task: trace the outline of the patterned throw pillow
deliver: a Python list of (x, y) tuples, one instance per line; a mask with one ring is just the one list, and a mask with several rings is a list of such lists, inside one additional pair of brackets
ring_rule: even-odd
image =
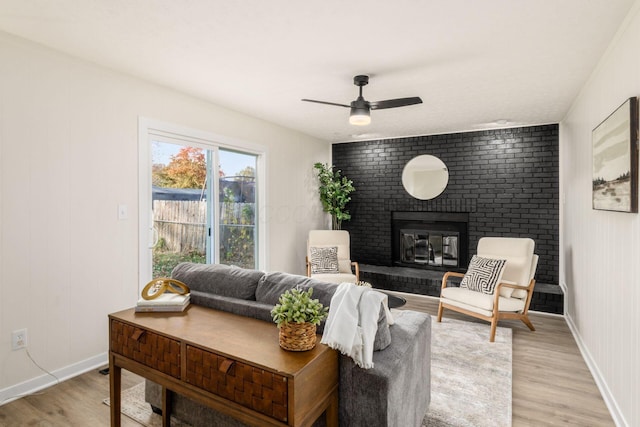
[(338, 268), (337, 247), (310, 247), (310, 254), (311, 274), (334, 274), (339, 272)]
[(501, 278), (503, 273), (506, 260), (502, 259), (498, 259), (484, 258), (474, 255), (471, 260), (467, 271), (461, 282), (460, 287), (486, 294), (493, 294), (495, 289)]

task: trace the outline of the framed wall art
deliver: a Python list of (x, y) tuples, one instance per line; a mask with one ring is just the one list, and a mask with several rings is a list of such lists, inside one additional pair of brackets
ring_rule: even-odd
[(593, 209), (602, 210), (638, 213), (638, 97), (632, 97), (627, 100), (593, 130), (592, 134), (593, 164), (592, 199)]

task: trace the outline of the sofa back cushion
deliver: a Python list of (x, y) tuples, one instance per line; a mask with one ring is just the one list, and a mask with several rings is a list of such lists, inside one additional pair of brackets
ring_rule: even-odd
[(218, 264), (209, 264), (181, 263), (174, 268), (171, 274), (173, 278), (186, 284), (191, 290), (205, 292), (222, 296), (236, 298), (246, 300), (255, 300), (256, 289), (260, 280), (265, 275), (262, 271), (241, 268)]
[(277, 304), (280, 296), (286, 291), (294, 288), (297, 286), (302, 290), (307, 290), (313, 287), (313, 293), (312, 298), (317, 299), (326, 307), (330, 306), (331, 299), (337, 288), (338, 284), (321, 281), (302, 276), (279, 272), (272, 272), (264, 275), (259, 282), (256, 291), (256, 301), (273, 305)]

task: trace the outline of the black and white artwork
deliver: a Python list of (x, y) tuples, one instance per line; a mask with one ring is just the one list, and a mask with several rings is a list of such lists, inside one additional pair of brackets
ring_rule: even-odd
[(638, 101), (635, 96), (627, 100), (592, 131), (593, 156), (593, 170), (592, 193), (593, 209), (626, 212), (638, 212), (638, 192), (637, 188), (638, 176), (638, 151), (637, 147), (638, 129)]

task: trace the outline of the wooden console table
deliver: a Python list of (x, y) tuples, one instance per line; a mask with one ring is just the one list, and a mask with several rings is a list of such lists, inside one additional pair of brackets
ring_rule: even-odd
[(135, 313), (133, 308), (109, 315), (111, 427), (119, 427), (121, 422), (121, 369), (126, 369), (162, 385), (163, 426), (170, 426), (171, 393), (176, 392), (250, 425), (259, 426), (309, 426), (325, 412), (328, 426), (338, 426), (338, 356), (335, 351), (318, 342), (314, 349), (304, 352), (291, 352), (281, 349), (278, 344), (278, 331), (275, 324), (191, 304), (183, 313)]

